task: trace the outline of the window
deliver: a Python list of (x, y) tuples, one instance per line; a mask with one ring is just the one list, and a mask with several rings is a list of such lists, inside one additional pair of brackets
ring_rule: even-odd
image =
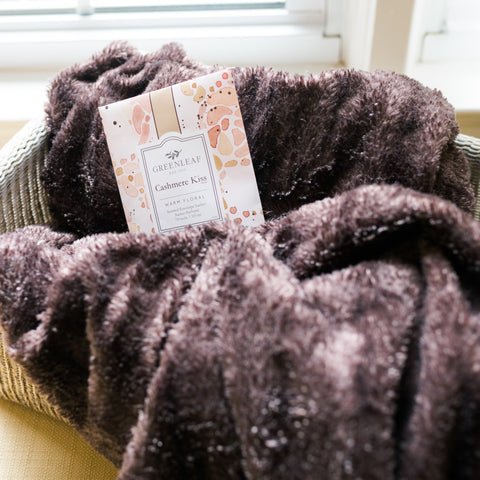
[(231, 65), (267, 65), (301, 73), (319, 71), (327, 67), (345, 66), (367, 70), (379, 68), (405, 73), (427, 85), (441, 90), (458, 111), (480, 111), (480, 48), (480, 0), (137, 0), (0, 0), (0, 80), (3, 84), (0, 101), (10, 101), (11, 91), (24, 87), (21, 97), (31, 99), (39, 95), (30, 92), (42, 91), (55, 72), (75, 62), (81, 62), (113, 40), (126, 40), (143, 51), (152, 51), (169, 41), (180, 42), (192, 58), (208, 64)]
[[(477, 91), (480, 84), (480, 50), (478, 46), (480, 42), (480, 2), (476, 0), (415, 0), (419, 5), (417, 18), (413, 29), (413, 39), (410, 51), (411, 60), (405, 72), (431, 87), (439, 89), (455, 107), (458, 113), (462, 112), (472, 118), (472, 112), (480, 112), (480, 96)], [(478, 135), (480, 122), (477, 113), (475, 119), (470, 121), (477, 124), (470, 131)]]
[(480, 61), (480, 50), (478, 46), (480, 42), (480, 0), (437, 0), (436, 4), (432, 5), (435, 20), (425, 31), (421, 54), (421, 59), (425, 62)]
[(340, 38), (334, 27), (338, 22), (338, 8), (331, 7), (335, 0), (259, 0), (142, 0), (138, 2), (125, 0), (52, 0), (48, 1), (30, 0), (0, 0), (0, 62), (3, 67), (18, 68), (28, 67), (59, 68), (84, 59), (113, 40), (120, 39), (129, 41), (144, 51), (155, 50), (168, 41), (180, 41), (191, 56), (206, 63), (233, 64), (305, 65), (312, 64), (337, 64), (340, 60)]

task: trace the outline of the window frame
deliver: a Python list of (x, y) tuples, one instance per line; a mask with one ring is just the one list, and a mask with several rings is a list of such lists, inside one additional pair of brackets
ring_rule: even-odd
[[(184, 45), (189, 55), (205, 63), (231, 65), (261, 64), (280, 65), (332, 65), (340, 63), (341, 44), (339, 35), (327, 32), (326, 19), (338, 22), (338, 13), (327, 17), (327, 7), (331, 0), (287, 0), (285, 8), (258, 8), (225, 9), (202, 11), (197, 10), (150, 12), (98, 12), (91, 14), (65, 13), (51, 13), (40, 15), (12, 15), (0, 17), (0, 64), (3, 69), (58, 69), (87, 58), (113, 40), (126, 40), (145, 51), (155, 50), (168, 41), (177, 41)], [(90, 5), (86, 2), (84, 6), (88, 11)]]

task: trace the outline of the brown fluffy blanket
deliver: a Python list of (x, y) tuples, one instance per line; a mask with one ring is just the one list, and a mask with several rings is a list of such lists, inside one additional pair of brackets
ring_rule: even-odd
[[(397, 183), (423, 192), (434, 193), (451, 200), (464, 209), (471, 210), (473, 203), (467, 161), (453, 144), (458, 129), (452, 108), (441, 95), (404, 76), (386, 72), (369, 73), (339, 69), (312, 76), (291, 75), (262, 67), (234, 69), (234, 76), (262, 202), (267, 218), (273, 218), (301, 205), (365, 184), (380, 183)], [(51, 85), (48, 116), (51, 133), (51, 145), (43, 178), (57, 229), (82, 235), (99, 232), (126, 231), (126, 224), (97, 106), (177, 83), (217, 69), (191, 61), (179, 45), (169, 44), (157, 52), (144, 55), (125, 44), (113, 44), (88, 62), (62, 72)]]
[(480, 479), (480, 302), (480, 225), (449, 202), (394, 186), (368, 186), (304, 206), (255, 230), (226, 224), (193, 228), (171, 235), (105, 234), (78, 239), (40, 227), (29, 227), (0, 238), (0, 311), (13, 355), (82, 433), (121, 468), (121, 480), (148, 479), (312, 479)]
[[(372, 74), (342, 70), (305, 78), (261, 69), (235, 69), (237, 87), (262, 199), (269, 221), (253, 230), (228, 223), (197, 227), (166, 235), (104, 233), (81, 238), (36, 225), (0, 237), (0, 313), (12, 355), (79, 431), (120, 468), (120, 480), (204, 480), (476, 479), (480, 478), (480, 330), (479, 325), (480, 227), (467, 212), (473, 203), (466, 162), (452, 143), (457, 130), (451, 108), (442, 97), (408, 78), (383, 72)], [(124, 45), (113, 45), (84, 66), (77, 66), (61, 74), (51, 87), (49, 113), (52, 141), (44, 178), (58, 229), (82, 234), (126, 229), (96, 106), (173, 83), (211, 70), (186, 58), (180, 47), (171, 45), (154, 54), (142, 55)], [(401, 185), (362, 185), (368, 183), (397, 183)]]

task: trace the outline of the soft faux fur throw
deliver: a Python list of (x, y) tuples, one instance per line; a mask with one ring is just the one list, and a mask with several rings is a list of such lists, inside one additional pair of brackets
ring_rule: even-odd
[[(463, 209), (470, 210), (473, 204), (467, 161), (452, 143), (458, 131), (452, 108), (441, 95), (406, 77), (386, 72), (369, 73), (339, 69), (312, 76), (290, 75), (262, 67), (234, 69), (234, 77), (261, 197), (267, 218), (273, 218), (303, 204), (336, 194), (361, 185), (375, 183), (397, 183), (423, 192), (434, 193), (453, 201)], [(218, 69), (191, 61), (177, 44), (170, 44), (155, 53), (144, 55), (125, 44), (113, 44), (84, 65), (73, 67), (61, 73), (52, 84), (49, 97), (48, 120), (51, 133), (51, 144), (43, 177), (56, 227), (63, 231), (85, 234), (126, 230), (126, 223), (98, 111), (98, 106), (174, 84)]]
[(366, 186), (310, 204), (255, 229), (226, 224), (198, 227), (168, 235), (100, 234), (79, 239), (41, 227), (28, 227), (0, 238), (0, 311), (13, 355), (89, 441), (121, 467), (120, 480), (171, 479), (283, 479), (287, 480), (350, 479), (480, 479), (480, 225), (448, 201), (395, 186)]
[[(309, 77), (291, 76), (262, 68), (237, 70), (235, 78), (262, 199), (269, 221), (254, 230), (228, 223), (190, 228), (166, 235), (104, 233), (81, 238), (44, 227), (30, 227), (0, 237), (0, 312), (11, 353), (66, 417), (97, 448), (120, 467), (120, 480), (187, 479), (227, 480), (480, 479), (480, 333), (479, 322), (480, 227), (467, 212), (474, 202), (466, 162), (452, 142), (457, 131), (452, 110), (442, 97), (405, 77), (382, 72), (371, 74), (340, 70)], [(82, 234), (125, 229), (125, 222), (96, 106), (209, 72), (212, 68), (192, 62), (173, 44), (154, 54), (142, 55), (124, 45), (113, 45), (85, 65), (66, 70), (51, 86), (49, 114), (52, 142), (44, 178), (58, 229)], [(399, 183), (419, 191), (391, 185), (357, 186), (368, 183)]]

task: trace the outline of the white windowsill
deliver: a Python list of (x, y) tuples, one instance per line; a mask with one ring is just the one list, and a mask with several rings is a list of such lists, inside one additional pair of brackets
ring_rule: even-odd
[(408, 75), (418, 80), (422, 83), (431, 88), (435, 88), (441, 91), (450, 103), (453, 105), (457, 112), (480, 112), (480, 62), (466, 62), (432, 63), (415, 64), (409, 71)]
[(437, 33), (430, 33), (425, 36), (423, 40), (422, 61), (431, 62), (447, 62), (466, 61), (479, 64), (480, 60), (479, 48), (478, 47), (480, 40), (480, 31), (477, 26), (477, 30), (471, 30), (453, 31)]
[(0, 110), (0, 122), (25, 121), (38, 116), (43, 112), (46, 99), (46, 92), (51, 76), (44, 73), (34, 73), (30, 74), (20, 73), (4, 73), (0, 75), (0, 104), (2, 107)]

